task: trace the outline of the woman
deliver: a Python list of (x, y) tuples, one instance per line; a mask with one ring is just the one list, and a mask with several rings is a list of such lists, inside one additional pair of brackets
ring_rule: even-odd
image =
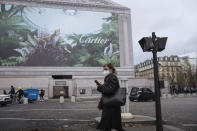
[(121, 118), (121, 110), (120, 106), (115, 106), (117, 105), (112, 106), (104, 105), (102, 103), (102, 99), (106, 96), (111, 96), (116, 92), (118, 88), (120, 88), (118, 79), (116, 75), (116, 70), (113, 65), (113, 64), (110, 63), (104, 66), (104, 74), (106, 75), (104, 80), (104, 84), (102, 85), (98, 85), (97, 90), (102, 93), (102, 97), (99, 103), (99, 108), (102, 109), (102, 115), (101, 120), (98, 126), (98, 129), (106, 131), (111, 131), (111, 129), (115, 129), (118, 131), (125, 131), (122, 129)]

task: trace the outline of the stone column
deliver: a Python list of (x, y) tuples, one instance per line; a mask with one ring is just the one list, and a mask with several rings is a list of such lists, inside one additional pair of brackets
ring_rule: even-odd
[(49, 78), (48, 91), (48, 96), (49, 100), (51, 98), (53, 98), (53, 79), (50, 75), (49, 77), (48, 80)]
[(122, 88), (126, 88), (126, 102), (125, 106), (124, 106), (121, 108), (122, 110), (121, 116), (123, 120), (126, 119), (130, 119), (135, 118), (133, 116), (129, 111), (129, 95), (128, 82), (128, 78), (124, 77), (122, 77), (121, 79), (120, 77), (121, 87)]
[(119, 39), (120, 55), (120, 67), (133, 67), (133, 49), (132, 40), (131, 23), (131, 15), (129, 14), (118, 14), (119, 33)]

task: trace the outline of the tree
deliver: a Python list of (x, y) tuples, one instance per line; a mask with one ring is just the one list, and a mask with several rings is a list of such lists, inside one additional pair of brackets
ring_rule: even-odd
[(177, 84), (183, 87), (183, 86), (187, 86), (188, 87), (192, 84), (194, 84), (196, 80), (195, 79), (195, 73), (192, 72), (191, 63), (190, 65), (189, 58), (185, 57), (187, 58), (183, 58), (183, 63), (182, 68), (177, 75)]
[(21, 47), (19, 42), (25, 40), (26, 36), (25, 35), (30, 32), (29, 27), (21, 23), (25, 22), (24, 21), (22, 15), (22, 11), (24, 10), (24, 6), (9, 5), (1, 4), (0, 13), (0, 65), (8, 66), (9, 65), (15, 65), (18, 63), (22, 62), (19, 58), (20, 55), (21, 57), (21, 54), (15, 50)]
[(178, 72), (177, 74), (177, 78), (176, 82), (177, 80), (177, 85), (181, 86), (179, 87), (184, 87), (186, 83), (184, 82), (186, 82), (186, 78), (184, 72)]

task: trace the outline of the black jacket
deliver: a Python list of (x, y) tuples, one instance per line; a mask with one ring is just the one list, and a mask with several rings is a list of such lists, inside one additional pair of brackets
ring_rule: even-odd
[(15, 93), (19, 95), (17, 96), (24, 96), (24, 91), (23, 90), (19, 90)]
[(104, 84), (99, 86), (98, 86), (97, 90), (103, 94), (103, 95), (107, 95), (108, 96), (112, 95), (116, 92), (119, 87), (120, 89), (119, 82), (117, 76), (113, 73), (111, 73), (107, 75), (104, 80)]
[(102, 105), (102, 98), (106, 96), (110, 96), (114, 94), (117, 90), (119, 87), (120, 89), (119, 82), (117, 76), (113, 73), (111, 73), (107, 75), (104, 80), (104, 84), (99, 86), (98, 86), (97, 90), (102, 93), (102, 97), (99, 103), (98, 107), (100, 106), (101, 110), (102, 108), (102, 113), (101, 120), (98, 126), (98, 129), (103, 130), (109, 130), (113, 129), (120, 130), (122, 129), (121, 120), (121, 110), (120, 106), (115, 106), (111, 107), (106, 105)]
[(117, 90), (119, 88), (120, 88), (118, 79), (116, 75), (114, 74), (116, 73), (111, 73), (107, 75), (104, 80), (104, 84), (103, 85), (99, 85), (97, 89), (98, 91), (102, 93), (102, 96), (98, 105), (99, 110), (100, 109), (103, 109), (103, 105), (102, 101), (105, 96), (110, 96), (114, 94)]

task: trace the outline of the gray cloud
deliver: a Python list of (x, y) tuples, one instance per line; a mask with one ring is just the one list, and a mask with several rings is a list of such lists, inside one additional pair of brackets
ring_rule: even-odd
[(120, 4), (131, 8), (132, 22), (132, 26), (134, 54), (134, 63), (136, 64), (143, 61), (148, 58), (152, 57), (152, 53), (143, 53), (138, 43), (138, 40), (145, 36), (150, 36), (153, 31), (156, 32), (157, 36), (167, 36), (168, 40), (167, 45), (165, 51), (158, 54), (159, 56), (168, 55), (178, 55), (194, 51), (197, 51), (197, 7), (196, 9), (197, 1), (195, 0), (164, 0), (166, 1), (160, 0), (112, 0)]

